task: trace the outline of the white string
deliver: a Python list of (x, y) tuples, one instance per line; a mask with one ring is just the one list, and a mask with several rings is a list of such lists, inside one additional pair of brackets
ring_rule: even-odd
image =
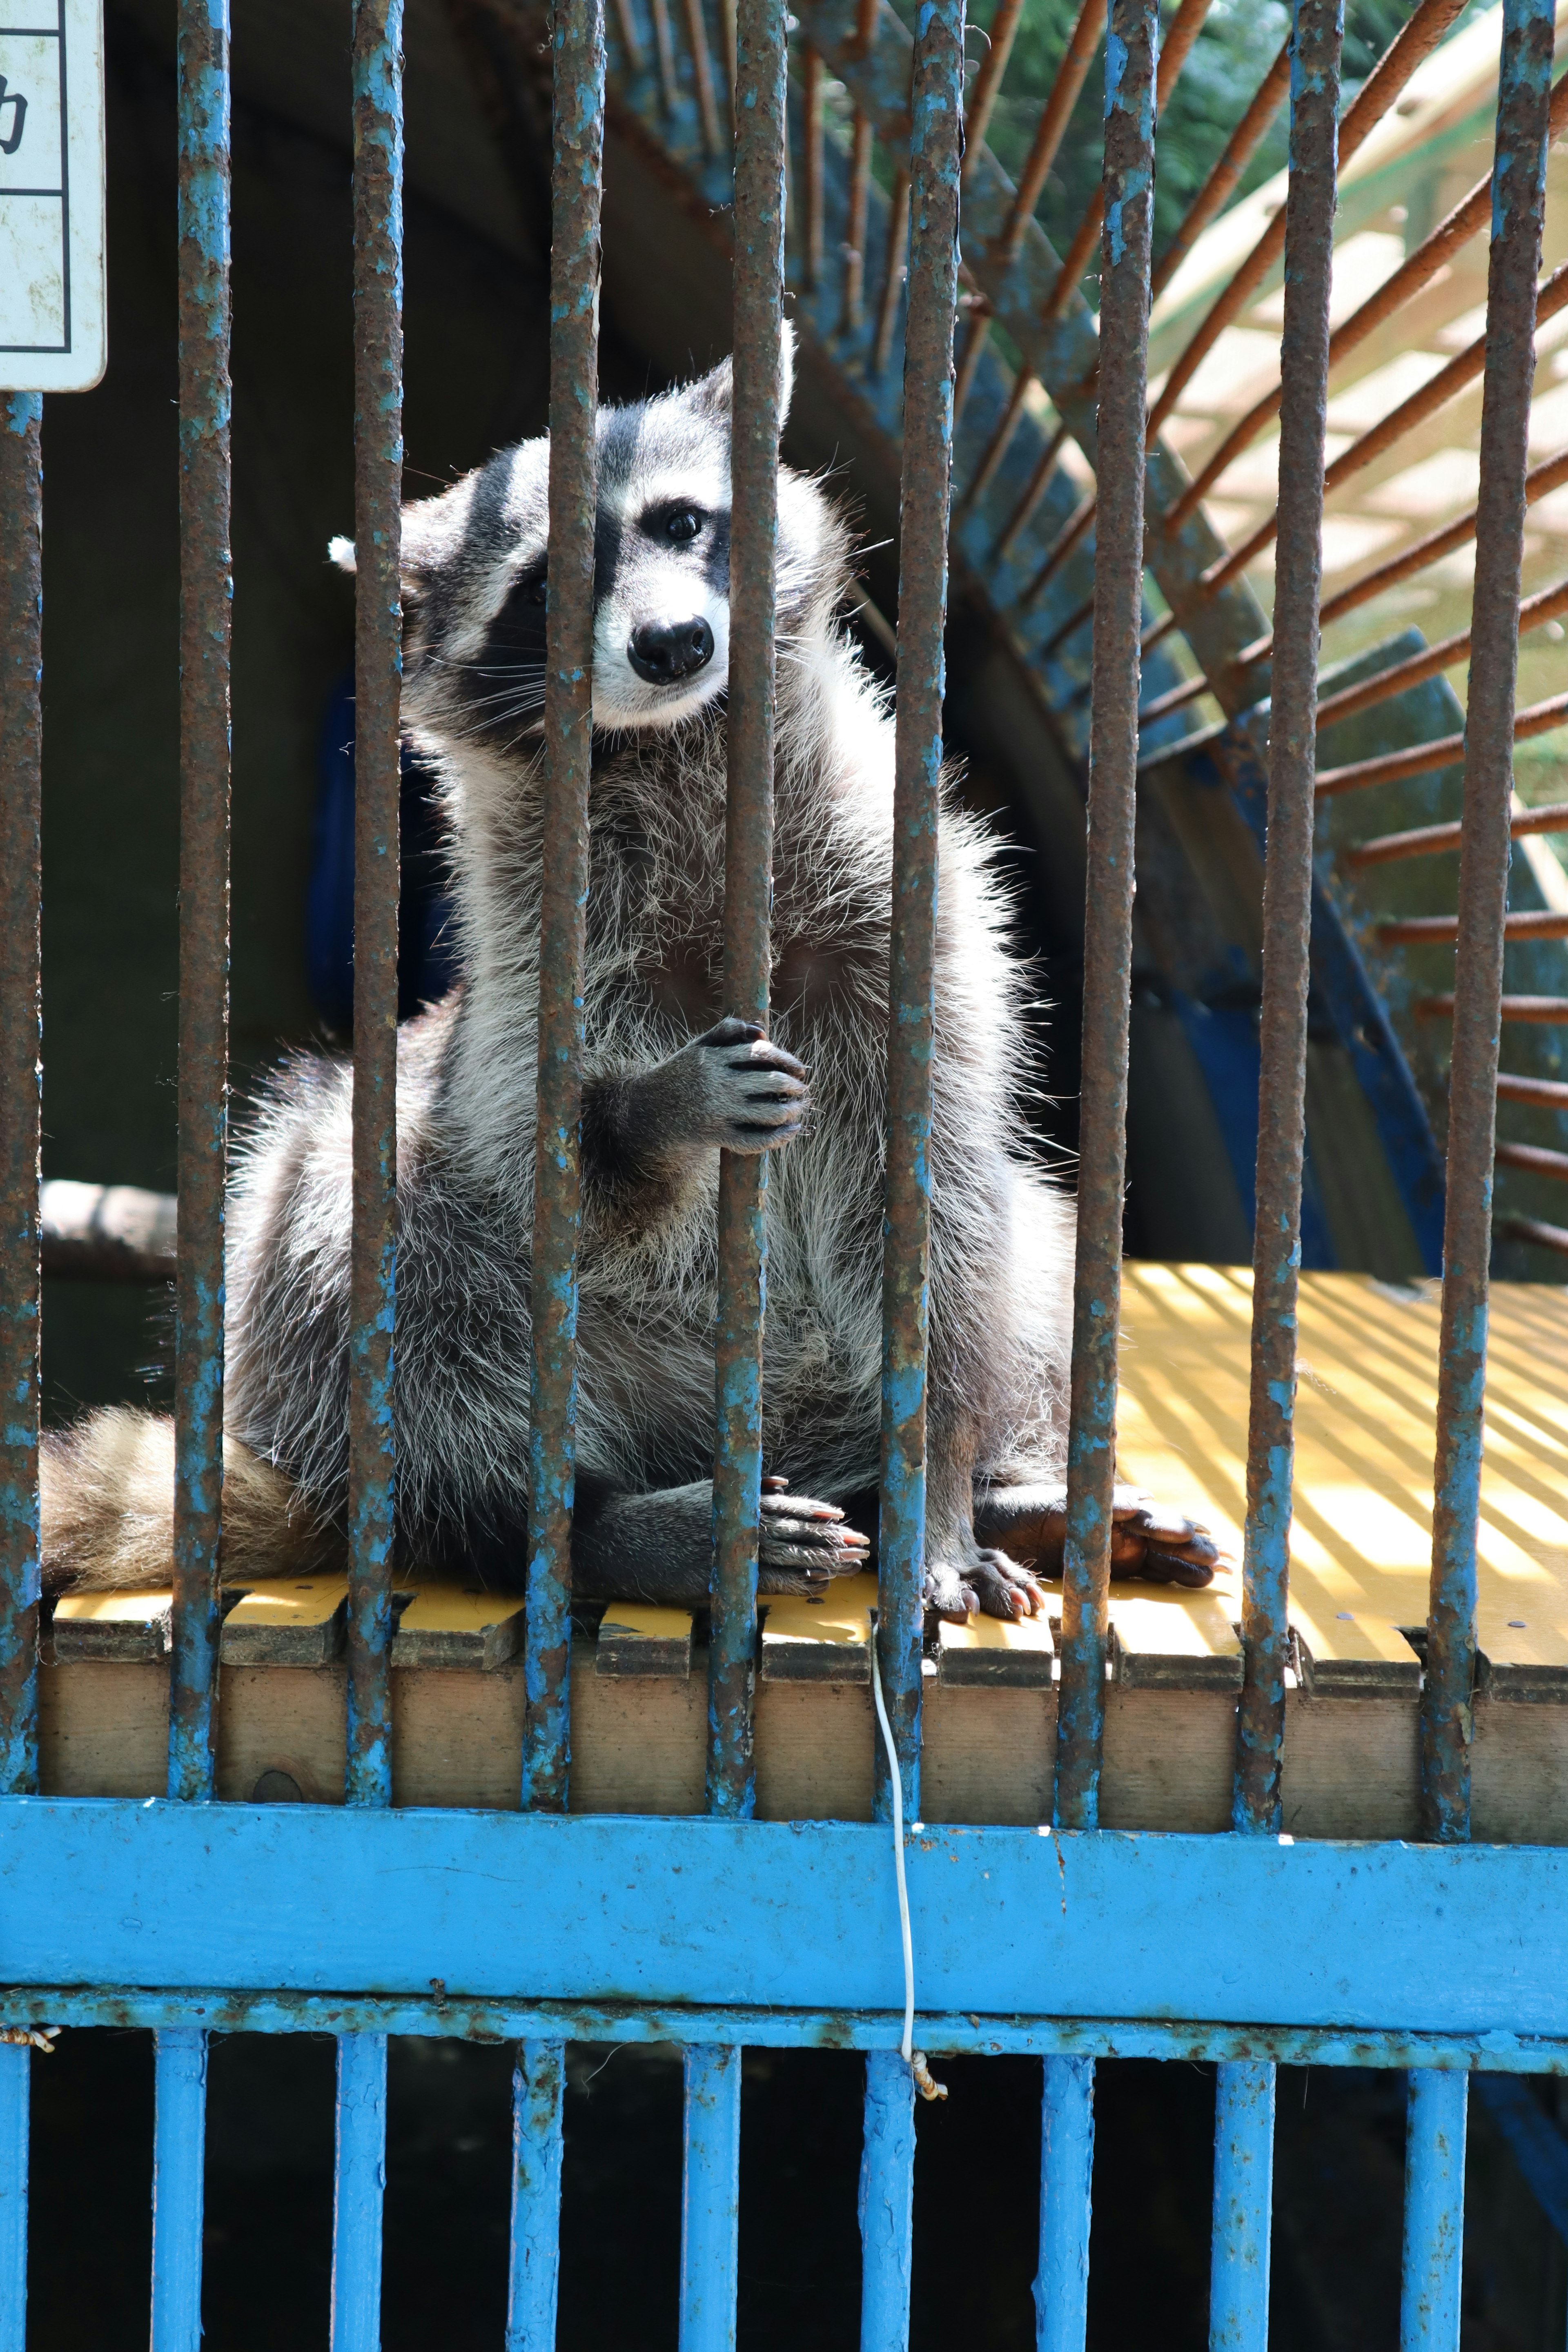
[(905, 1987), (904, 2025), (900, 2053), (911, 2072), (917, 2088), (924, 2100), (947, 2099), (947, 2088), (931, 2077), (924, 2053), (913, 2049), (914, 1983), (912, 1937), (904, 1855), (901, 1778), (897, 1752), (882, 1693), (876, 1640), (879, 1611), (870, 1610), (870, 1668), (875, 1706), (888, 1759), (890, 1790), (895, 1871), (899, 1903)]
[(912, 2032), (914, 2010), (914, 1987), (912, 1939), (903, 1845), (902, 1796), (900, 1763), (882, 1693), (877, 1647), (879, 1612), (871, 1611), (870, 1663), (875, 1707), (887, 1754), (891, 1798), (894, 1854), (902, 1946), (905, 1990), (904, 2027), (900, 2049), (905, 2063), (912, 2063)]

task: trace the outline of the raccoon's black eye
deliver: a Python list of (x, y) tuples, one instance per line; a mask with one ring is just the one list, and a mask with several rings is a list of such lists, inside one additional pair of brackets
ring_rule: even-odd
[(665, 534), (673, 542), (683, 543), (691, 541), (700, 532), (702, 518), (696, 510), (689, 509), (679, 509), (669, 513), (665, 521)]
[(543, 607), (547, 602), (547, 572), (542, 568), (539, 572), (525, 583), (524, 592), (527, 601), (534, 605)]

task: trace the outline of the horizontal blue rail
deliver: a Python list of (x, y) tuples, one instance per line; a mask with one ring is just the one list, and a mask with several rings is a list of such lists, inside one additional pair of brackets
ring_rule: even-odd
[[(437, 1978), (447, 2000), (556, 2004), (563, 2034), (595, 2004), (898, 2013), (903, 1983), (894, 1876), (886, 1825), (735, 1823), (700, 1818), (548, 1817), (448, 1811), (261, 1807), (25, 1798), (0, 1800), (0, 1979), (13, 1986), (223, 1987), (236, 1993), (426, 1996)], [(1568, 1850), (1294, 1843), (1287, 1839), (940, 1827), (911, 1832), (907, 1855), (917, 1979), (926, 2013), (1335, 2029), (1348, 2035), (1499, 2037), (1499, 2045), (1568, 2037)]]

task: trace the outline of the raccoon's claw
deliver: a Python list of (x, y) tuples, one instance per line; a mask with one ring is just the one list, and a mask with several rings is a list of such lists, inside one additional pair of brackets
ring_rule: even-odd
[[(1138, 1488), (1120, 1483), (1112, 1492), (1111, 1576), (1198, 1588), (1208, 1585), (1222, 1554), (1208, 1530), (1184, 1515), (1159, 1505)], [(1066, 1531), (1066, 1489), (1062, 1485), (998, 1487), (976, 1498), (975, 1519), (981, 1536), (1001, 1538), (1039, 1575), (1060, 1575)]]
[(763, 1481), (759, 1549), (759, 1589), (775, 1592), (824, 1591), (834, 1577), (855, 1573), (866, 1568), (869, 1553), (868, 1538), (846, 1524), (843, 1511), (836, 1506), (787, 1492), (785, 1480), (772, 1476)]
[(1011, 1622), (1039, 1614), (1045, 1606), (1045, 1593), (1032, 1573), (1001, 1550), (984, 1547), (962, 1570), (940, 1562), (928, 1566), (921, 1594), (929, 1618), (963, 1624), (971, 1614), (985, 1614)]
[(758, 1025), (729, 1017), (697, 1039), (688, 1051), (698, 1057), (709, 1124), (709, 1139), (728, 1149), (746, 1152), (771, 1150), (797, 1138), (809, 1105), (805, 1068), (793, 1055), (769, 1042)]

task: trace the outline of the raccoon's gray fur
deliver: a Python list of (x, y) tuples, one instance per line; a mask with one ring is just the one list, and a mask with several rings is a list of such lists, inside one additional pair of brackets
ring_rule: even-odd
[[(773, 1011), (768, 1044), (721, 1017), (731, 384), (728, 365), (682, 391), (601, 414), (579, 1354), (577, 1581), (589, 1591), (700, 1601), (708, 1577), (718, 1144), (769, 1150), (764, 1465), (790, 1486), (766, 1501), (763, 1585), (797, 1585), (803, 1562), (853, 1568), (863, 1554), (806, 1500), (851, 1506), (878, 1478), (880, 1354), (879, 1278), (893, 756), (891, 715), (837, 619), (852, 575), (847, 528), (816, 482), (780, 469)], [(492, 1578), (521, 1575), (527, 1503), (530, 1278), (542, 833), (538, 788), (548, 451), (542, 438), (516, 446), (404, 517), (407, 728), (437, 772), (449, 827), (461, 986), (398, 1036), (397, 1543), (405, 1560), (473, 1563)], [(933, 1083), (928, 1596), (946, 1611), (1035, 1609), (1038, 1588), (974, 1535), (975, 1491), (1058, 1480), (1065, 1449), (1072, 1208), (1020, 1142), (1024, 974), (1005, 947), (1009, 910), (986, 831), (942, 789)], [(226, 1432), (289, 1480), (310, 1524), (342, 1523), (345, 1504), (351, 1073), (343, 1061), (300, 1054), (269, 1088), (237, 1156), (229, 1201)], [(116, 1582), (108, 1544), (60, 1560), (54, 1576)]]

